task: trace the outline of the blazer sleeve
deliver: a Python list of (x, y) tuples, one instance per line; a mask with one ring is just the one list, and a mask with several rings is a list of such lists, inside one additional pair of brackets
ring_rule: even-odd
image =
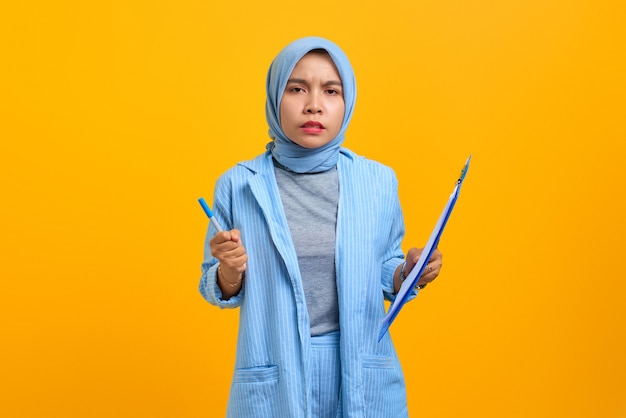
[[(209, 243), (211, 239), (217, 231), (211, 222), (209, 223), (204, 246), (204, 260), (201, 266), (202, 275), (200, 281), (199, 290), (201, 294), (210, 304), (223, 308), (235, 308), (241, 305), (243, 298), (245, 283), (238, 294), (226, 300), (222, 298), (222, 293), (217, 283), (217, 269), (219, 264), (217, 259), (212, 256)], [(231, 199), (229, 173), (227, 173), (218, 179), (215, 189), (213, 203), (213, 211), (216, 218), (221, 225), (226, 229), (232, 229), (232, 221), (230, 217), (225, 215), (231, 213)]]
[[(398, 182), (394, 172), (390, 169), (391, 175), (391, 186), (387, 189), (391, 191), (388, 200), (390, 202), (391, 226), (386, 247), (387, 251), (384, 256), (383, 260), (382, 277), (382, 288), (385, 299), (394, 302), (396, 295), (394, 292), (393, 279), (394, 274), (397, 268), (404, 260), (404, 254), (402, 250), (402, 243), (405, 232), (405, 228), (403, 214), (399, 199), (398, 186)], [(416, 290), (412, 289), (408, 300), (414, 299), (417, 294)]]

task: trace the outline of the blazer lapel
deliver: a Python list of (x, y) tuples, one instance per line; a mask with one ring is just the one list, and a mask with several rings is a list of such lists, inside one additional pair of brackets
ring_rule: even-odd
[(288, 272), (288, 277), (292, 286), (296, 310), (300, 341), (302, 352), (303, 370), (307, 370), (307, 380), (308, 380), (310, 341), (310, 325), (305, 297), (296, 252), (283, 208), (279, 190), (276, 182), (271, 153), (267, 158), (263, 158), (257, 172), (248, 182), (250, 189), (262, 212), (269, 230), (272, 242), (279, 254)]

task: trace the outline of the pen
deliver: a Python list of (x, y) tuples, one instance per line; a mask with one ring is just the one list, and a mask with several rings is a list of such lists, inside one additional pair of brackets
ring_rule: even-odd
[(210, 221), (216, 229), (218, 232), (223, 230), (207, 203), (205, 202), (204, 198), (200, 197), (198, 200), (203, 209)]

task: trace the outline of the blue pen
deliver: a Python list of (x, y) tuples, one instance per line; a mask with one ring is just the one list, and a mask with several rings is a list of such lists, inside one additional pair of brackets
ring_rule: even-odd
[(210, 221), (214, 226), (218, 232), (223, 230), (210, 208), (203, 198), (202, 197), (198, 199), (198, 200), (203, 209)]

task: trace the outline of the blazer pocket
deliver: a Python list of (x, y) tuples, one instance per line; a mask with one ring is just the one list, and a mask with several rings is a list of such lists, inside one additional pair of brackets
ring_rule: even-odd
[(395, 361), (393, 357), (381, 356), (364, 356), (362, 359), (362, 366), (365, 368), (393, 369), (395, 366)]
[(277, 408), (277, 393), (279, 389), (279, 374), (278, 367), (273, 365), (259, 367), (236, 369), (234, 376), (229, 399), (227, 417), (273, 417), (277, 416), (275, 409)]
[(237, 369), (236, 368), (234, 376), (234, 383), (259, 383), (277, 380), (279, 375), (278, 367), (274, 365), (269, 365), (265, 366)]
[(394, 357), (388, 356), (365, 356), (362, 358), (363, 376), (363, 383), (365, 407), (368, 412), (368, 416), (377, 417), (391, 417), (398, 418), (407, 417), (408, 412), (407, 410), (406, 391), (402, 374), (398, 364)]

